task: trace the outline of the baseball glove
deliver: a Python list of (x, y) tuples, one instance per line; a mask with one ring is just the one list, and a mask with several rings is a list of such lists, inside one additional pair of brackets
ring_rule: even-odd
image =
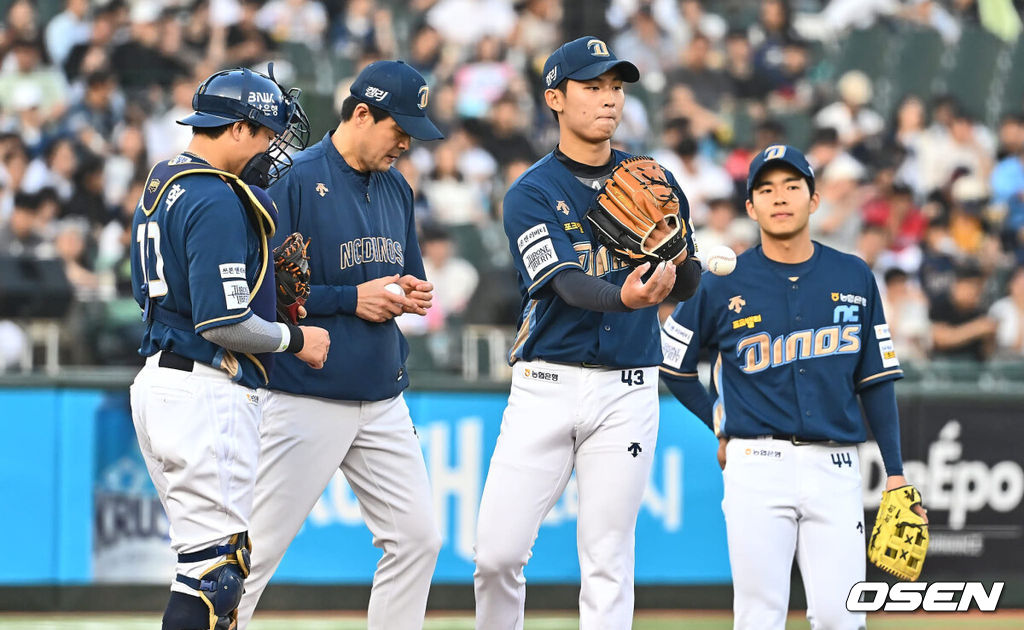
[(309, 295), (310, 289), (309, 285), (310, 275), (307, 250), (310, 243), (300, 233), (296, 232), (287, 237), (284, 242), (273, 250), (277, 293), (277, 310), (280, 316), (293, 324), (298, 324), (298, 308), (304, 305)]
[[(656, 264), (664, 260), (673, 260), (686, 249), (686, 224), (679, 216), (680, 204), (663, 168), (649, 156), (635, 156), (618, 164), (591, 205), (586, 215), (593, 227), (597, 240), (620, 258), (634, 266), (649, 262)], [(654, 232), (663, 218), (667, 227), (667, 236), (663, 228), (655, 237)]]
[(883, 493), (882, 499), (868, 545), (868, 559), (880, 568), (896, 576), (902, 580), (915, 581), (920, 575), (927, 550), (929, 537), (928, 526), (920, 515), (913, 511), (912, 507), (922, 503), (922, 496), (913, 485), (906, 485)]

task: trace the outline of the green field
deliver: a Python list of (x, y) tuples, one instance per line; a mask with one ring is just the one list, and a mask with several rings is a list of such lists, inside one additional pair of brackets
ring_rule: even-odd
[[(1024, 612), (1014, 611), (994, 614), (958, 614), (870, 615), (868, 627), (873, 630), (1019, 630), (1024, 627)], [(154, 630), (160, 626), (159, 616), (75, 614), (47, 615), (0, 614), (0, 630)], [(686, 612), (638, 613), (633, 630), (731, 630), (731, 614), (716, 612)], [(252, 623), (249, 630), (360, 630), (365, 628), (365, 620), (357, 616), (313, 614), (266, 615)], [(525, 630), (573, 630), (578, 628), (577, 617), (569, 615), (535, 615), (527, 615)], [(466, 614), (431, 614), (423, 630), (474, 630), (473, 618)], [(786, 630), (807, 630), (809, 626), (801, 614), (792, 614)]]

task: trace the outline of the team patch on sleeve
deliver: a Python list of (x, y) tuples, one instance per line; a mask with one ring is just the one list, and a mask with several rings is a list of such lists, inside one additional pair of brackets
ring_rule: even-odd
[(895, 352), (892, 340), (879, 341), (879, 349), (882, 360), (882, 364), (884, 368), (891, 368), (899, 366), (899, 362)]
[(542, 223), (534, 226), (523, 232), (517, 240), (517, 246), (521, 254), (532, 244), (541, 238), (549, 236), (548, 230), (546, 225)]
[(222, 283), (225, 297), (226, 306), (229, 310), (246, 308), (249, 304), (250, 292), (248, 285), (245, 281), (234, 280)]
[(220, 276), (222, 279), (233, 278), (245, 278), (246, 270), (246, 265), (243, 263), (227, 263), (219, 265)]
[(688, 348), (688, 345), (677, 340), (669, 335), (664, 329), (661, 334), (661, 341), (663, 356), (663, 364), (672, 368), (679, 369)]
[(689, 344), (692, 339), (693, 331), (680, 324), (671, 317), (670, 317), (665, 320), (663, 331), (684, 344)]
[(890, 336), (889, 326), (886, 324), (882, 324), (874, 326), (875, 337), (879, 340), (889, 339), (891, 335)]
[(535, 279), (538, 273), (545, 268), (553, 264), (557, 261), (557, 256), (552, 242), (550, 238), (546, 238), (531, 246), (523, 255), (523, 261), (531, 280)]

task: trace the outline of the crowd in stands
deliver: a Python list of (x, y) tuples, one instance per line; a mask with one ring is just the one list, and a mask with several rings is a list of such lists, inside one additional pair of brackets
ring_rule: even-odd
[[(438, 288), (428, 318), (403, 317), (399, 324), (439, 368), (458, 368), (460, 330), (467, 324), (514, 326), (520, 305), (502, 220), (502, 194), (519, 175), (557, 142), (557, 127), (542, 101), (540, 70), (547, 55), (583, 25), (640, 68), (642, 81), (626, 87), (626, 104), (615, 144), (630, 152), (652, 154), (674, 173), (688, 198), (698, 247), (725, 244), (740, 252), (756, 245), (758, 230), (744, 211), (746, 169), (755, 150), (787, 142), (804, 149), (816, 172), (821, 204), (811, 221), (813, 239), (862, 257), (875, 271), (899, 357), (909, 362), (939, 358), (1024, 358), (1024, 99), (973, 110), (953, 86), (904, 93), (843, 57), (849, 37), (869, 28), (883, 28), (894, 39), (907, 29), (935, 34), (954, 63), (959, 39), (978, 32), (1010, 57), (1023, 48), (1019, 2), (1008, 0), (763, 0), (610, 0), (583, 3), (550, 0), (114, 0), (13, 0), (0, 21), (0, 256), (59, 260), (74, 291), (73, 305), (63, 324), (62, 360), (82, 364), (134, 364), (141, 325), (129, 282), (130, 222), (151, 164), (185, 149), (191, 132), (174, 122), (188, 113), (196, 84), (220, 68), (243, 65), (262, 70), (275, 60), (278, 80), (304, 88), (316, 140), (336, 124), (336, 107), (358, 69), (378, 58), (405, 58), (431, 85), (430, 115), (447, 137), (436, 143), (417, 143), (396, 165), (413, 188), (427, 276)], [(0, 311), (0, 371), (17, 365), (26, 345), (25, 322)], [(1010, 71), (998, 95), (1013, 87)]]

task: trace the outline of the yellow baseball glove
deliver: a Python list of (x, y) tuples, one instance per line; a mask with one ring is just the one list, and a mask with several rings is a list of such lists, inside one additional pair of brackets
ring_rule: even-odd
[(884, 492), (868, 545), (868, 558), (873, 564), (905, 581), (915, 581), (920, 575), (927, 550), (929, 539), (928, 525), (923, 518), (911, 508), (922, 504), (922, 496), (912, 484)]

